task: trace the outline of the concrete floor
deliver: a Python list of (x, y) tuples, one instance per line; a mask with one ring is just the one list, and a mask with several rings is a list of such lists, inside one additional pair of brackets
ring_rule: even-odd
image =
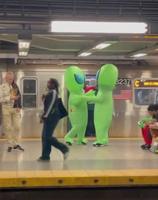
[(25, 149), (24, 153), (17, 150), (14, 150), (8, 154), (7, 149), (7, 145), (4, 139), (0, 141), (0, 171), (7, 170), (11, 171), (16, 170), (49, 170), (53, 169), (58, 170), (85, 170), (118, 169), (158, 169), (158, 155), (152, 153), (148, 151), (144, 151), (139, 147), (143, 142), (139, 140), (119, 139), (111, 139), (109, 145), (104, 147), (93, 147), (91, 140), (86, 146), (74, 144), (70, 148), (70, 154), (67, 160), (63, 162), (63, 157), (61, 153), (56, 149), (52, 147), (51, 162), (38, 162), (37, 159), (40, 155), (41, 149), (41, 145), (40, 140), (34, 140), (22, 141), (21, 144)]

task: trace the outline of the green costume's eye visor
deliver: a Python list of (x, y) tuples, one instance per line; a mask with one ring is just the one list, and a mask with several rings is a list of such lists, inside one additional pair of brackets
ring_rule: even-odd
[(83, 75), (79, 74), (74, 74), (75, 80), (78, 84), (83, 84), (85, 81), (85, 77)]

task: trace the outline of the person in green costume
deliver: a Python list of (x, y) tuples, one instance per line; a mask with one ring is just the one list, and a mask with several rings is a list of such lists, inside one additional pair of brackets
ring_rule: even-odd
[(113, 101), (112, 92), (115, 86), (116, 82), (118, 78), (118, 70), (116, 66), (112, 64), (105, 64), (107, 65), (103, 65), (99, 71), (97, 73), (97, 85), (98, 91), (96, 96), (90, 96), (91, 102), (93, 102), (95, 103), (94, 112), (94, 122), (96, 134), (96, 140), (93, 144), (93, 145), (98, 147), (101, 146), (108, 144), (108, 134), (112, 119), (113, 109)]
[(86, 137), (85, 139), (85, 134), (87, 123), (88, 117), (87, 104), (86, 95), (89, 95), (86, 93), (85, 95), (83, 88), (84, 88), (85, 80), (85, 76), (84, 74), (79, 67), (75, 66), (71, 66), (67, 68), (64, 75), (66, 88), (67, 88), (69, 92), (68, 109), (68, 113), (72, 128), (71, 129), (65, 136), (64, 138), (67, 144), (72, 145), (74, 137), (78, 136), (77, 137), (77, 143), (80, 144), (86, 144), (87, 142)]

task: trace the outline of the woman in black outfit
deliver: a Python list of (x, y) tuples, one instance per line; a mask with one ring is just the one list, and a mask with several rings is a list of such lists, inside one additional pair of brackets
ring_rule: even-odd
[(60, 115), (58, 105), (58, 89), (59, 85), (57, 80), (52, 78), (47, 83), (48, 92), (45, 96), (43, 100), (44, 106), (44, 113), (42, 116), (43, 123), (42, 140), (42, 154), (40, 158), (37, 160), (42, 161), (48, 161), (50, 160), (51, 146), (53, 146), (58, 149), (63, 153), (64, 159), (66, 159), (68, 155), (69, 151), (69, 148), (64, 144), (60, 142), (53, 136), (52, 136), (55, 129), (59, 120), (60, 120)]

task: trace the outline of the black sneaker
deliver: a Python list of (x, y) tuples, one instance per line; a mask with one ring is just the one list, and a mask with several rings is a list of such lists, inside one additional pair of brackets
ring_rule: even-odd
[(95, 143), (92, 145), (95, 147), (101, 147), (105, 146), (105, 144)]
[(8, 147), (7, 151), (10, 152), (11, 152), (13, 148), (12, 147)]
[(41, 161), (48, 162), (50, 161), (50, 158), (48, 157), (41, 157), (43, 156), (39, 157), (37, 161)]
[(19, 145), (15, 145), (13, 148), (13, 149), (17, 149), (23, 151), (25, 150)]
[(151, 147), (152, 146), (148, 144), (145, 144), (141, 145), (141, 148), (144, 150), (149, 150)]
[(145, 144), (144, 144), (140, 146), (144, 151), (145, 148)]

